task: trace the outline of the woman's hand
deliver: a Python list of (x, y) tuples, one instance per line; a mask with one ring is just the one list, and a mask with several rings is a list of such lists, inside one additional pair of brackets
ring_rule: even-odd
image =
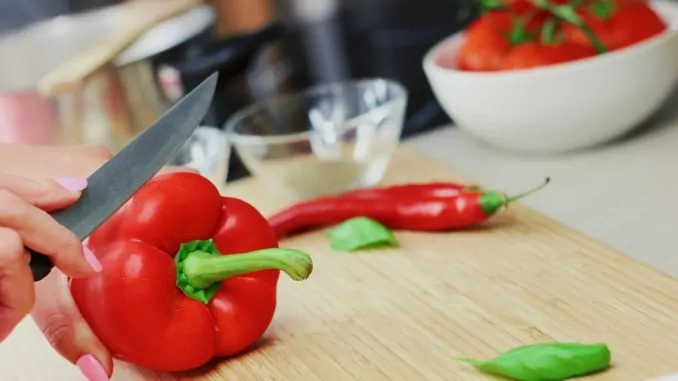
[[(6, 239), (0, 234), (0, 242), (13, 244), (13, 252), (20, 250), (20, 255), (12, 254), (14, 267), (23, 269), (23, 274), (30, 276), (30, 282), (23, 281), (22, 285), (24, 293), (17, 309), (24, 312), (33, 304), (33, 287), (35, 287), (35, 302), (31, 315), (36, 323), (52, 346), (64, 357), (77, 366), (90, 381), (99, 381), (108, 380), (113, 370), (113, 361), (110, 353), (94, 334), (79, 312), (71, 296), (67, 286), (67, 275), (86, 275), (77, 271), (94, 271), (79, 267), (72, 269), (68, 266), (61, 271), (53, 271), (41, 281), (33, 285), (32, 277), (28, 268), (23, 247)], [(44, 179), (56, 177), (61, 178), (84, 179), (106, 162), (112, 156), (106, 149), (95, 146), (38, 146), (0, 145), (0, 173), (37, 179), (40, 184), (48, 184), (58, 187), (53, 181)], [(62, 207), (75, 201), (80, 193), (63, 190), (70, 199), (64, 201), (64, 196), (45, 196), (52, 204), (42, 201), (36, 207), (47, 207), (56, 203)], [(67, 240), (69, 245), (67, 249), (60, 249), (70, 257), (83, 258), (88, 251), (82, 247), (78, 241), (71, 242), (72, 237)], [(193, 171), (186, 168), (173, 168), (167, 167), (161, 172), (176, 171)], [(3, 283), (4, 279), (0, 276), (0, 290), (6, 289)], [(56, 229), (63, 233), (64, 228), (57, 224)], [(0, 226), (3, 219), (0, 215)], [(11, 296), (18, 299), (17, 294)], [(17, 256), (21, 259), (18, 263)]]
[(69, 179), (57, 180), (33, 180), (23, 177), (0, 174), (0, 341), (4, 340), (18, 323), (31, 311), (35, 300), (32, 273), (29, 266), (25, 246), (49, 256), (57, 268), (72, 277), (81, 277), (90, 275), (101, 270), (101, 265), (92, 254), (83, 249), (79, 239), (70, 231), (51, 218), (47, 211), (58, 209), (69, 205), (78, 199), (81, 190), (86, 187), (86, 181)]

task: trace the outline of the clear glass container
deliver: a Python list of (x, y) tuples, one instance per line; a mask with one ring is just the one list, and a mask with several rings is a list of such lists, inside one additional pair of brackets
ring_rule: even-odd
[(227, 121), (225, 129), (234, 148), (248, 170), (267, 185), (294, 198), (301, 199), (341, 192), (350, 189), (375, 185), (381, 181), (388, 167), (392, 154), (399, 143), (408, 96), (407, 90), (397, 82), (381, 78), (373, 78), (319, 85), (297, 93), (274, 96), (254, 104), (236, 113)]
[(225, 132), (218, 128), (207, 126), (199, 126), (178, 152), (169, 162), (168, 165), (189, 167), (198, 170), (202, 176), (207, 178), (220, 188), (225, 185), (228, 173), (228, 167), (231, 151)]

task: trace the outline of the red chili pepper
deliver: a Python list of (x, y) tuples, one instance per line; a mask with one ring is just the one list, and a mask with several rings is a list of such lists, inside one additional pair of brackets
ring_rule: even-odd
[(103, 271), (86, 279), (73, 279), (70, 283), (71, 292), (82, 314), (95, 333), (117, 358), (156, 370), (177, 371), (192, 369), (203, 365), (215, 357), (229, 356), (243, 351), (259, 340), (270, 324), (276, 307), (276, 290), (280, 269), (296, 280), (305, 279), (311, 273), (312, 263), (307, 254), (292, 250), (280, 249), (274, 233), (264, 217), (252, 206), (236, 198), (221, 197), (217, 189), (206, 178), (190, 173), (174, 173), (157, 177), (145, 185), (110, 219), (92, 234), (88, 245), (103, 264)]
[(396, 185), (366, 188), (359, 189), (346, 192), (341, 195), (342, 198), (354, 197), (361, 198), (368, 198), (370, 199), (388, 197), (403, 198), (444, 198), (458, 196), (463, 189), (472, 190), (478, 190), (478, 186), (472, 186), (463, 184), (448, 182), (432, 182), (430, 183), (420, 183)]
[(391, 229), (418, 231), (440, 231), (458, 229), (474, 225), (484, 221), (508, 204), (533, 193), (547, 185), (551, 180), (547, 179), (540, 186), (522, 194), (510, 197), (501, 192), (462, 189), (458, 195), (445, 198), (396, 198), (389, 196), (380, 198), (332, 197), (326, 197), (297, 204), (270, 217), (269, 221), (279, 238), (305, 230), (334, 225), (355, 217), (368, 217), (378, 221)]

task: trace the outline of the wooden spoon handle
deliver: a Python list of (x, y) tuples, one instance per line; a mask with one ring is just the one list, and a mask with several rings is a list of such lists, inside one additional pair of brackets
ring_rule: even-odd
[(201, 4), (202, 0), (136, 0), (122, 5), (123, 14), (122, 18), (125, 22), (122, 30), (109, 38), (75, 56), (58, 66), (41, 78), (38, 84), (38, 90), (44, 96), (52, 96), (62, 92), (68, 92), (78, 86), (92, 74), (112, 61), (123, 51), (133, 43), (142, 35), (157, 24), (187, 11), (196, 6)]

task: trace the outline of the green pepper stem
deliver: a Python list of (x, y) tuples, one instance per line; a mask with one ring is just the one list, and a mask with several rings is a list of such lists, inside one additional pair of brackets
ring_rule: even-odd
[(175, 256), (176, 272), (176, 283), (185, 295), (207, 304), (218, 291), (223, 280), (237, 276), (264, 270), (279, 270), (284, 272), (292, 279), (297, 281), (307, 279), (312, 271), (313, 267), (312, 259), (307, 253), (296, 250), (280, 248), (272, 248), (237, 254), (221, 255), (212, 240), (205, 241), (195, 241), (183, 244)]
[(517, 201), (518, 200), (526, 197), (535, 193), (539, 191), (545, 187), (550, 183), (550, 177), (547, 177), (540, 185), (529, 190), (515, 195), (506, 197), (505, 204), (506, 204)]
[(511, 203), (528, 196), (540, 190), (550, 183), (550, 178), (546, 178), (544, 182), (538, 186), (525, 192), (512, 196), (508, 196), (501, 192), (493, 191), (483, 192), (479, 199), (479, 203), (485, 215), (489, 216), (495, 213), (501, 208), (506, 206)]
[(215, 283), (235, 276), (242, 275), (258, 271), (276, 269), (284, 272), (292, 279), (297, 281), (307, 279), (312, 271), (312, 260), (308, 254), (300, 251), (280, 248), (272, 248), (247, 253), (215, 256), (198, 251), (189, 254), (183, 261), (183, 273), (186, 277), (186, 283), (196, 288), (207, 288)]

